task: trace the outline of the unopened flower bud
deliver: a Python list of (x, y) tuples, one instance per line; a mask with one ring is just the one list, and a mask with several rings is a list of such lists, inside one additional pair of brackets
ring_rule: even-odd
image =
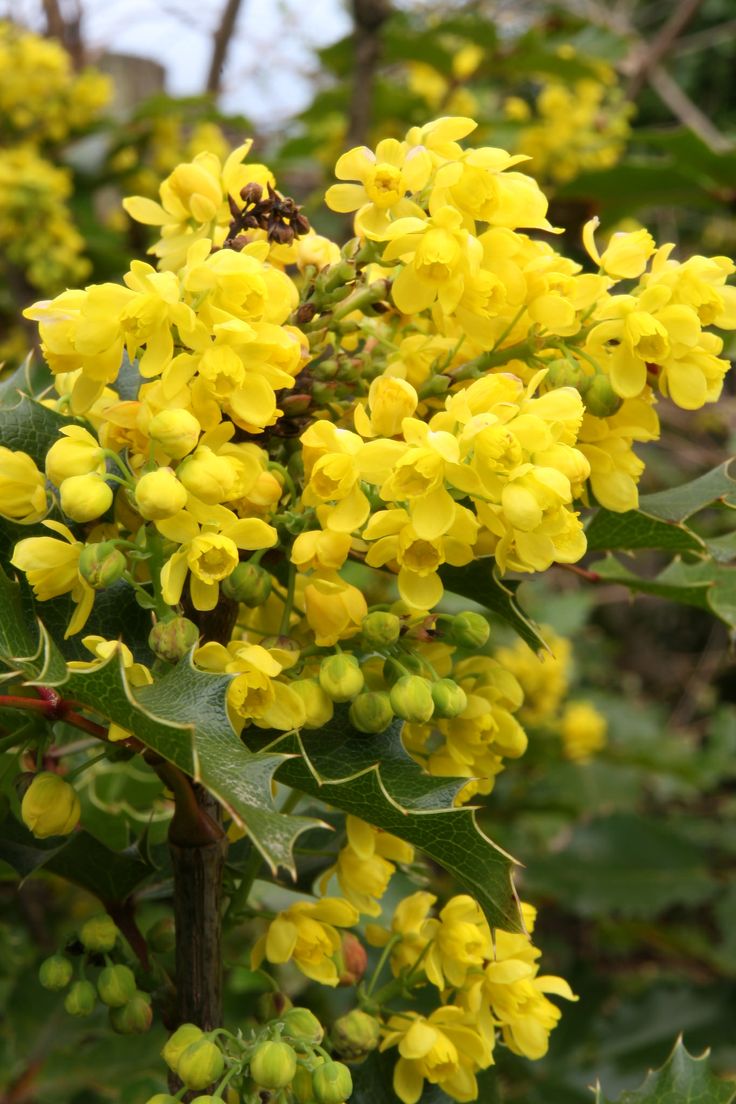
[(166, 1093), (157, 1093), (146, 1101), (146, 1104), (178, 1104), (177, 1098)]
[(302, 1007), (295, 1007), (286, 1012), (282, 1018), (284, 1026), (284, 1034), (293, 1038), (319, 1044), (324, 1036), (324, 1030), (320, 1022), (312, 1012)]
[(549, 363), (547, 373), (545, 377), (545, 384), (549, 387), (555, 389), (563, 387), (573, 387), (578, 388), (585, 377), (583, 366), (572, 363), (568, 358), (560, 358)]
[(350, 1097), (353, 1087), (351, 1073), (347, 1066), (340, 1062), (326, 1061), (313, 1072), (312, 1081), (315, 1100), (320, 1104), (342, 1104)]
[(162, 1049), (161, 1055), (168, 1066), (172, 1071), (176, 1071), (178, 1062), (183, 1053), (190, 1044), (201, 1039), (203, 1034), (202, 1030), (194, 1024), (187, 1023), (180, 1026), (170, 1037)]
[(24, 823), (36, 838), (46, 838), (52, 836), (70, 834), (79, 822), (80, 814), (80, 804), (74, 788), (57, 774), (50, 772), (38, 772), (23, 796), (21, 807), (21, 816)]
[(339, 982), (340, 986), (348, 986), (356, 984), (365, 974), (368, 963), (367, 951), (358, 938), (351, 932), (344, 932), (342, 936), (339, 958), (340, 962)]
[(322, 688), (333, 702), (347, 702), (356, 696), (361, 690), (364, 684), (364, 677), (357, 660), (354, 656), (342, 653), (323, 658), (319, 673), (319, 681)]
[(148, 426), (148, 435), (155, 443), (159, 444), (168, 456), (174, 459), (181, 459), (194, 449), (198, 443), (201, 427), (194, 415), (184, 409), (163, 410), (152, 418)]
[(287, 1043), (275, 1041), (262, 1042), (255, 1050), (250, 1060), (250, 1076), (260, 1088), (269, 1089), (280, 1089), (288, 1085), (293, 1079), (297, 1066), (296, 1052)]
[(110, 1009), (109, 1017), (112, 1028), (119, 1034), (127, 1035), (134, 1034), (142, 1034), (148, 1031), (152, 1025), (153, 1016), (149, 994), (139, 991), (135, 991), (132, 997), (124, 1006)]
[(170, 467), (162, 467), (143, 475), (136, 485), (134, 494), (136, 507), (141, 516), (148, 520), (164, 520), (172, 517), (184, 508), (188, 499), (187, 491)]
[(256, 1002), (256, 1015), (259, 1021), (266, 1023), (272, 1020), (280, 1017), (286, 1012), (293, 1007), (292, 1001), (286, 994), (276, 991), (271, 991), (261, 995)]
[(360, 693), (353, 701), (350, 707), (349, 714), (350, 723), (360, 732), (375, 734), (384, 731), (388, 726), (393, 718), (393, 714), (389, 694), (384, 691), (369, 691)]
[(101, 1000), (110, 1008), (121, 1008), (131, 999), (136, 991), (135, 977), (130, 968), (124, 965), (111, 965), (105, 967), (100, 973), (97, 983), (97, 989)]
[(93, 473), (72, 476), (64, 480), (60, 487), (60, 499), (62, 511), (70, 518), (79, 523), (84, 523), (97, 519), (107, 512), (113, 502), (113, 491), (100, 474)]
[(224, 1058), (222, 1053), (215, 1043), (206, 1038), (200, 1038), (189, 1044), (180, 1056), (176, 1066), (176, 1073), (187, 1087), (191, 1089), (203, 1089), (221, 1077), (224, 1067)]
[(79, 937), (86, 951), (91, 952), (107, 953), (114, 947), (118, 934), (118, 930), (113, 920), (106, 914), (99, 914), (92, 917), (83, 924), (79, 933)]
[(323, 727), (331, 720), (334, 713), (334, 707), (331, 699), (322, 688), (319, 682), (315, 679), (300, 679), (289, 683), (290, 689), (299, 695), (304, 704), (306, 712), (305, 727), (309, 729), (318, 729)]
[(162, 917), (149, 928), (146, 933), (146, 940), (149, 947), (154, 953), (163, 954), (174, 950), (175, 944), (175, 926), (173, 918), (169, 917)]
[(111, 540), (98, 543), (85, 545), (80, 555), (78, 566), (79, 573), (95, 590), (100, 590), (110, 586), (119, 580), (126, 568), (126, 559), (124, 555)]
[(226, 457), (217, 455), (208, 447), (200, 446), (194, 454), (183, 461), (177, 470), (177, 475), (187, 490), (196, 497), (208, 504), (218, 504), (226, 501), (235, 487), (237, 472), (233, 462)]
[(158, 657), (170, 663), (175, 663), (184, 657), (197, 642), (199, 638), (199, 630), (195, 623), (184, 617), (174, 617), (155, 623), (149, 635), (148, 642), (151, 649)]
[(216, 1096), (210, 1094), (206, 1094), (195, 1097), (191, 1104), (222, 1104), (222, 1097)]
[(272, 582), (270, 574), (263, 568), (256, 564), (246, 562), (238, 565), (235, 569), (222, 583), (222, 591), (226, 597), (234, 601), (240, 602), (250, 608), (254, 608), (263, 604), (271, 594)]
[(389, 695), (392, 708), (398, 717), (411, 723), (420, 724), (424, 723), (432, 717), (434, 708), (431, 686), (428, 680), (415, 675), (405, 675), (397, 681), (391, 689)]
[[(314, 1096), (312, 1080), (313, 1076), (311, 1071), (305, 1065), (299, 1065), (292, 1081), (291, 1086), (291, 1092), (296, 1104), (314, 1104)], [(320, 1058), (320, 1062), (325, 1061)]]
[(450, 718), (458, 716), (467, 708), (467, 696), (464, 690), (450, 678), (434, 681), (431, 686), (431, 691), (435, 709), (434, 716), (444, 718)]
[(585, 392), (584, 402), (589, 413), (596, 417), (605, 418), (613, 415), (621, 408), (622, 400), (615, 392), (609, 378), (602, 374), (597, 374), (591, 381)]
[(363, 620), (361, 627), (362, 637), (366, 644), (372, 648), (383, 648), (396, 642), (399, 638), (401, 627), (401, 621), (395, 614), (383, 611), (375, 611), (368, 614)]
[(380, 1025), (378, 1020), (359, 1009), (355, 1009), (341, 1017), (335, 1023), (331, 1032), (331, 1037), (334, 1048), (341, 1057), (349, 1061), (354, 1061), (364, 1057), (378, 1046), (380, 1039)]
[(471, 611), (465, 611), (454, 616), (450, 624), (450, 634), (454, 643), (466, 648), (478, 648), (485, 645), (490, 635), (490, 627), (485, 617), (478, 613)]
[(64, 956), (59, 953), (44, 960), (39, 969), (39, 981), (43, 988), (53, 991), (64, 990), (71, 980), (73, 971), (72, 963)]
[(90, 981), (77, 981), (71, 987), (65, 998), (64, 1005), (65, 1009), (70, 1015), (78, 1017), (85, 1017), (91, 1014), (96, 1004), (96, 995), (94, 987)]

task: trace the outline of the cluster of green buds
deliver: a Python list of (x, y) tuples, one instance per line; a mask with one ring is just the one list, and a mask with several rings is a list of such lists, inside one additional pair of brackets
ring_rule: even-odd
[[(414, 647), (416, 640), (396, 613), (375, 609), (362, 620), (360, 641), (367, 656), (376, 654), (383, 658), (380, 684), (367, 682), (359, 657), (346, 652), (339, 652), (325, 657), (321, 662), (317, 677), (319, 688), (331, 703), (349, 703), (349, 719), (354, 728), (369, 735), (385, 731), (394, 718), (414, 724), (423, 724), (434, 718), (447, 719), (459, 716), (467, 707), (467, 693), (450, 677), (439, 678)], [(461, 649), (475, 651), (487, 643), (490, 631), (486, 618), (472, 610), (443, 618), (437, 630), (433, 630), (438, 639)]]
[[(51, 991), (66, 991), (64, 1006), (68, 1014), (77, 1017), (86, 1017), (92, 1014), (99, 1002), (108, 1009), (110, 1025), (118, 1034), (136, 1034), (145, 1032), (150, 1028), (152, 1020), (151, 1000), (149, 994), (138, 989), (135, 974), (129, 965), (114, 960), (118, 945), (119, 931), (112, 919), (104, 913), (89, 918), (78, 931), (78, 943), (81, 947), (76, 980), (73, 962), (66, 954), (58, 953), (47, 958), (40, 966), (39, 979), (42, 986)], [(89, 967), (100, 967), (95, 983), (86, 976)]]
[(173, 1104), (192, 1091), (207, 1090), (205, 1095), (195, 1097), (194, 1104), (213, 1104), (229, 1097), (231, 1093), (246, 1104), (344, 1104), (352, 1092), (352, 1080), (349, 1068), (343, 1062), (334, 1059), (323, 1046), (324, 1030), (318, 1019), (306, 1008), (289, 1007), (277, 1018), (247, 1033), (233, 1034), (221, 1028), (206, 1033), (194, 1024), (184, 1024), (169, 1038), (162, 1051), (162, 1056), (171, 1071), (183, 1084), (178, 1095), (156, 1094), (146, 1104)]

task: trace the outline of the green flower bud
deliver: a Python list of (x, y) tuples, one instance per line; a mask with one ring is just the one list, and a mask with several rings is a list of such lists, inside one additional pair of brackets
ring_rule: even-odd
[(326, 1061), (313, 1072), (312, 1080), (314, 1095), (318, 1104), (341, 1104), (348, 1099), (352, 1092), (353, 1087), (351, 1073), (347, 1066), (339, 1062)]
[(593, 416), (602, 418), (614, 415), (620, 408), (623, 400), (616, 394), (608, 377), (602, 374), (596, 374), (586, 390), (584, 399), (586, 408)]
[(396, 682), (390, 691), (390, 703), (396, 715), (406, 721), (418, 724), (424, 723), (432, 717), (434, 709), (431, 686), (428, 680), (414, 675), (405, 675)]
[(203, 1033), (201, 1029), (193, 1024), (187, 1023), (180, 1026), (169, 1038), (161, 1051), (161, 1055), (170, 1069), (175, 1072), (180, 1058), (188, 1046), (202, 1037)]
[(293, 1007), (292, 1002), (289, 997), (282, 993), (273, 991), (261, 994), (256, 1003), (256, 1016), (259, 1021), (265, 1023), (282, 1016), (286, 1012)]
[(105, 541), (100, 543), (85, 545), (80, 555), (78, 566), (79, 574), (96, 590), (100, 590), (110, 586), (120, 579), (127, 566), (125, 555), (118, 549), (112, 541)]
[(312, 1012), (302, 1007), (295, 1007), (286, 1012), (282, 1018), (284, 1026), (284, 1034), (290, 1037), (314, 1043), (320, 1043), (324, 1036), (324, 1030), (320, 1022)]
[(86, 951), (107, 953), (114, 947), (118, 934), (118, 930), (111, 917), (106, 914), (98, 914), (85, 922), (80, 929), (79, 936)]
[(467, 705), (467, 696), (464, 690), (450, 678), (436, 680), (432, 685), (431, 690), (435, 708), (434, 716), (444, 718), (451, 718), (460, 715), (465, 709)]
[[(291, 1086), (292, 1095), (296, 1104), (315, 1104), (312, 1079), (312, 1073), (305, 1065), (299, 1065), (292, 1081)], [(325, 1061), (320, 1058), (320, 1062)]]
[(351, 655), (341, 653), (326, 657), (322, 661), (319, 673), (319, 681), (322, 688), (332, 701), (341, 703), (351, 700), (362, 690), (364, 683), (364, 677), (356, 658)]
[(203, 1089), (221, 1077), (224, 1067), (224, 1057), (217, 1045), (206, 1038), (202, 1038), (190, 1043), (182, 1053), (176, 1067), (176, 1073), (187, 1087), (191, 1089)]
[(292, 1080), (297, 1068), (297, 1059), (295, 1051), (286, 1043), (274, 1041), (260, 1043), (252, 1055), (250, 1062), (250, 1075), (259, 1087), (266, 1089), (279, 1089), (288, 1085)]
[(111, 1008), (109, 1014), (110, 1024), (117, 1033), (126, 1035), (131, 1034), (141, 1034), (147, 1032), (151, 1025), (153, 1017), (149, 994), (136, 990), (134, 994), (124, 1006), (116, 1008)]
[(97, 989), (101, 1000), (110, 1008), (120, 1008), (127, 1004), (136, 992), (136, 985), (134, 973), (126, 965), (111, 965), (105, 967), (100, 973), (97, 983)]
[(222, 1097), (216, 1097), (213, 1095), (207, 1094), (205, 1095), (201, 1095), (195, 1098), (192, 1102), (192, 1104), (222, 1104)]
[(155, 623), (149, 635), (148, 642), (151, 649), (158, 657), (170, 663), (175, 663), (184, 657), (197, 642), (199, 638), (199, 629), (193, 622), (184, 617), (174, 617)]
[(173, 918), (169, 917), (162, 917), (149, 928), (146, 934), (146, 940), (151, 950), (155, 953), (163, 954), (174, 950), (175, 944), (175, 926)]
[(272, 587), (272, 580), (270, 574), (263, 568), (255, 563), (240, 563), (230, 575), (222, 581), (221, 588), (223, 593), (227, 598), (242, 603), (251, 609), (263, 604), (269, 597)]
[(331, 1038), (335, 1049), (339, 1055), (347, 1060), (357, 1060), (366, 1056), (378, 1046), (380, 1039), (380, 1025), (378, 1020), (359, 1009), (355, 1009), (336, 1020), (331, 1033)]
[(71, 980), (73, 972), (72, 963), (60, 953), (46, 959), (39, 968), (39, 981), (43, 988), (53, 991), (64, 990)]
[(80, 815), (80, 804), (74, 788), (60, 776), (51, 772), (42, 771), (36, 774), (24, 795), (21, 804), (21, 817), (27, 828), (38, 838), (70, 834), (77, 825)]
[(82, 1017), (90, 1015), (95, 1008), (96, 1000), (96, 995), (94, 987), (90, 981), (77, 981), (71, 987), (65, 998), (64, 1005), (66, 1012), (73, 1016)]
[(395, 643), (399, 638), (401, 627), (401, 620), (393, 613), (381, 611), (375, 611), (368, 614), (363, 620), (361, 630), (363, 639), (368, 646), (374, 648), (381, 648)]
[(545, 380), (545, 385), (554, 389), (568, 386), (578, 388), (582, 379), (585, 379), (585, 372), (582, 366), (575, 364), (566, 358), (562, 358), (550, 362)]
[(393, 714), (389, 694), (384, 691), (367, 691), (359, 694), (352, 703), (349, 710), (349, 718), (352, 725), (359, 731), (366, 733), (379, 733), (385, 730), (393, 718)]
[(450, 626), (450, 634), (454, 642), (462, 647), (475, 649), (485, 645), (490, 635), (490, 628), (485, 617), (478, 613), (470, 611), (465, 611), (453, 617)]
[(178, 1104), (177, 1098), (166, 1093), (157, 1093), (146, 1102), (146, 1104)]

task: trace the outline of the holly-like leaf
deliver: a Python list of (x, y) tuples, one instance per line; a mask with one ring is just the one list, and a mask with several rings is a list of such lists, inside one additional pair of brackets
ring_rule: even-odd
[(453, 567), (445, 564), (439, 571), (445, 589), (480, 605), (491, 614), (499, 617), (511, 626), (517, 633), (535, 652), (547, 648), (536, 624), (526, 615), (517, 602), (515, 593), (520, 583), (515, 580), (501, 580), (491, 559), (480, 559), (464, 567)]
[(21, 585), (8, 577), (0, 566), (0, 659), (9, 669), (8, 674), (0, 676), (0, 681), (21, 675), (27, 679), (48, 685), (56, 683), (66, 677), (66, 663), (43, 625), (34, 626), (30, 607), (24, 605)]
[(278, 737), (270, 747), (293, 755), (278, 768), (277, 779), (334, 807), (365, 820), (408, 841), (458, 878), (459, 882), (479, 901), (491, 925), (511, 932), (521, 929), (511, 875), (514, 860), (490, 840), (477, 825), (475, 809), (454, 804), (455, 797), (467, 780), (430, 777), (406, 752), (401, 741), (401, 721), (396, 721), (380, 735), (368, 736), (353, 729), (341, 709), (329, 724), (317, 732), (305, 732)]
[(736, 1099), (736, 1080), (723, 1081), (714, 1076), (708, 1061), (710, 1051), (706, 1050), (699, 1058), (690, 1055), (679, 1037), (672, 1052), (661, 1069), (650, 1072), (639, 1089), (623, 1092), (615, 1101), (605, 1096), (599, 1084), (596, 1089), (596, 1104), (732, 1104)]
[(43, 469), (46, 453), (59, 435), (61, 428), (69, 424), (70, 420), (22, 393), (14, 406), (0, 405), (0, 440), (4, 446), (14, 451), (22, 451), (31, 456), (37, 466)]

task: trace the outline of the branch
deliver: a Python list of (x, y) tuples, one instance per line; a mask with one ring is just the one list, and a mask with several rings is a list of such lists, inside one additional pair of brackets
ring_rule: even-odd
[(351, 0), (354, 22), (354, 76), (349, 111), (347, 142), (348, 147), (360, 146), (366, 143), (370, 127), (375, 73), (380, 54), (380, 29), (391, 13), (391, 0)]
[(650, 76), (665, 56), (669, 53), (680, 33), (693, 18), (702, 4), (703, 0), (682, 0), (665, 22), (648, 47), (641, 46), (637, 52), (640, 59), (629, 80), (626, 94), (629, 99), (635, 99), (645, 84), (650, 80)]
[(733, 142), (719, 131), (712, 122), (689, 97), (662, 66), (657, 66), (648, 76), (648, 82), (661, 99), (677, 118), (703, 141), (714, 153), (725, 153), (733, 148)]
[(218, 26), (213, 36), (213, 47), (206, 85), (206, 92), (216, 95), (221, 91), (222, 77), (227, 55), (243, 0), (226, 0)]

